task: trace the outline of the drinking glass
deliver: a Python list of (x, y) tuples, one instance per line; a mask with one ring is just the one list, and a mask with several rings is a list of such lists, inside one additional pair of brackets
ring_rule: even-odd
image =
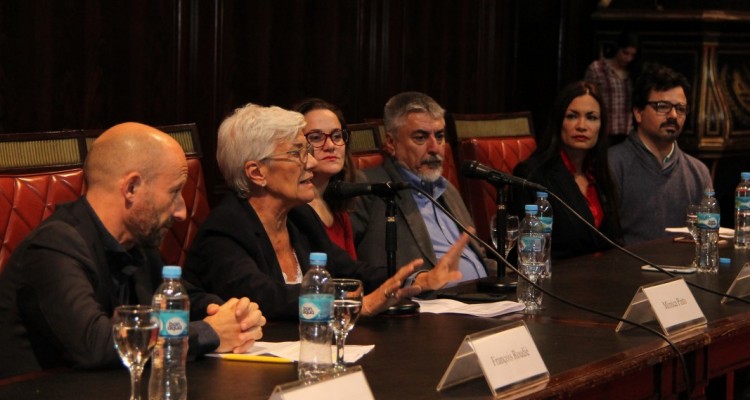
[[(506, 258), (515, 245), (519, 235), (519, 220), (517, 216), (511, 215), (506, 215), (506, 230), (505, 256)], [(493, 215), (490, 222), (491, 239), (494, 247), (497, 248), (497, 234), (495, 220), (496, 222), (496, 215)]]
[(697, 225), (698, 219), (697, 215), (699, 210), (699, 204), (692, 204), (687, 206), (686, 211), (686, 225), (690, 234), (694, 240), (695, 246), (695, 253), (694, 258), (691, 265), (693, 267), (698, 268), (699, 264), (699, 259), (700, 255), (699, 251), (698, 236), (699, 233)]
[(157, 340), (158, 330), (158, 324), (154, 315), (154, 311), (151, 306), (137, 305), (126, 305), (115, 308), (112, 331), (116, 348), (124, 364), (130, 370), (131, 384), (131, 393), (130, 400), (141, 400), (141, 377), (144, 366), (151, 354)]
[(334, 298), (332, 326), (336, 340), (336, 346), (337, 358), (334, 370), (341, 371), (345, 370), (344, 355), (344, 343), (349, 332), (353, 328), (362, 308), (363, 288), (361, 280), (353, 279), (331, 279), (334, 286)]

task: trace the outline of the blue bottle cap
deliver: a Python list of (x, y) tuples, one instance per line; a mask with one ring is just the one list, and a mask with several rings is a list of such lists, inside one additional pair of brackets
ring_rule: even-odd
[(721, 267), (722, 266), (728, 266), (731, 264), (731, 260), (732, 259), (723, 257), (719, 259)]
[(327, 254), (325, 253), (317, 252), (313, 252), (311, 253), (310, 254), (310, 263), (313, 265), (325, 265), (327, 261)]
[(179, 279), (181, 276), (181, 267), (179, 266), (164, 266), (162, 270), (162, 277), (164, 278), (175, 279)]
[(548, 197), (548, 193), (543, 191), (540, 191), (536, 192), (537, 197), (543, 198), (547, 198)]
[(534, 204), (527, 204), (526, 206), (525, 204), (525, 209), (526, 213), (533, 212), (531, 213), (536, 213), (538, 210), (538, 206)]
[(750, 180), (750, 172), (741, 172), (741, 179), (746, 180)]

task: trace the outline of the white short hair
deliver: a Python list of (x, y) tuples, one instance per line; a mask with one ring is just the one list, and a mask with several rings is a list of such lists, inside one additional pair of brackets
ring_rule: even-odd
[(250, 181), (245, 172), (246, 161), (261, 160), (272, 154), (277, 145), (285, 141), (293, 141), (306, 122), (302, 114), (277, 107), (265, 107), (250, 103), (242, 107), (235, 109), (232, 115), (228, 116), (219, 127), (217, 149), (217, 161), (221, 172), (227, 184), (242, 198), (247, 198), (250, 194)]

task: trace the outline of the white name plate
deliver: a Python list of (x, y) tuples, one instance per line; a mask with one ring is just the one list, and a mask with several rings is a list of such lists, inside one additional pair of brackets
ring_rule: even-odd
[[(639, 323), (646, 323), (656, 318), (665, 335), (670, 335), (706, 325), (706, 319), (685, 281), (680, 276), (668, 280), (640, 287), (622, 318)], [(616, 328), (616, 332), (634, 327), (621, 321)]]
[[(733, 296), (738, 298), (742, 298), (747, 297), (750, 293), (750, 263), (745, 263), (738, 274), (728, 290), (727, 295)], [(721, 299), (721, 304), (724, 304), (735, 299), (725, 296)]]
[(338, 373), (329, 377), (323, 377), (320, 381), (314, 382), (309, 382), (297, 381), (277, 386), (271, 396), (269, 400), (307, 400), (311, 399), (344, 400), (357, 399), (374, 400), (370, 387), (360, 366), (355, 366), (342, 373)]
[(549, 373), (528, 329), (522, 320), (466, 336), (437, 387), (438, 391), (448, 388), (478, 377), (484, 376), (492, 392), (495, 397), (514, 398), (524, 396), (544, 388), (549, 380)]

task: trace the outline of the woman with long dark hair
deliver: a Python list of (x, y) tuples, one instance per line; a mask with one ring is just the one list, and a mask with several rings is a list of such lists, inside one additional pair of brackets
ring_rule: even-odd
[[(608, 144), (602, 129), (606, 124), (607, 114), (595, 85), (582, 81), (567, 85), (560, 92), (555, 100), (551, 111), (547, 128), (541, 136), (537, 138), (538, 146), (529, 159), (517, 165), (513, 171), (515, 175), (543, 185), (560, 197), (600, 231), (617, 242), (621, 241), (621, 231), (615, 202), (614, 187), (609, 170), (607, 155)], [(554, 215), (552, 238), (552, 258), (563, 258), (596, 252), (610, 247), (605, 241), (587, 227), (556, 199), (550, 197)], [(536, 192), (514, 190), (512, 204), (519, 216), (525, 204), (534, 204)]]

